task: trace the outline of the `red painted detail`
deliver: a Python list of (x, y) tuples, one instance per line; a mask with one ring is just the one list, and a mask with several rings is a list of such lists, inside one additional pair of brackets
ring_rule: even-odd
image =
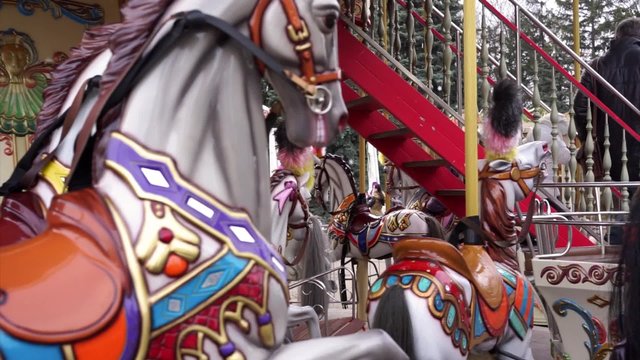
[(586, 95), (594, 103), (604, 111), (631, 135), (631, 136), (640, 142), (640, 135), (636, 132), (599, 99), (565, 69), (550, 55), (523, 32), (518, 30), (517, 26), (485, 0), (479, 0), (482, 4), (512, 30), (518, 32), (521, 39), (522, 39), (528, 44), (569, 81)]
[[(579, 231), (577, 227), (572, 227), (571, 229), (573, 238), (572, 243), (572, 247), (594, 246), (594, 245), (584, 234)], [(559, 225), (558, 238), (556, 244), (556, 248), (566, 247), (568, 240), (568, 236), (567, 225)], [(523, 200), (519, 204), (520, 208), (525, 215), (528, 210), (529, 205), (533, 198), (531, 195)], [(529, 229), (530, 233), (535, 235), (536, 233), (534, 225), (531, 225)], [(551, 208), (551, 213), (558, 213), (555, 209)], [(536, 198), (541, 199), (537, 195)]]
[(159, 230), (158, 235), (159, 240), (164, 243), (169, 243), (173, 240), (174, 236), (173, 232), (169, 229), (165, 227), (164, 227)]
[(506, 326), (507, 326), (510, 307), (507, 296), (506, 290), (503, 284), (502, 289), (502, 299), (497, 309), (492, 309), (481, 296), (477, 296), (477, 300), (479, 305), (480, 313), (475, 315), (476, 316), (481, 315), (484, 325), (491, 336), (497, 337), (502, 335)]
[[(464, 182), (445, 167), (422, 168), (418, 167), (408, 168), (402, 167), (403, 162), (413, 161), (432, 160), (433, 158), (427, 153), (414, 141), (410, 137), (375, 139), (369, 137), (373, 134), (398, 129), (390, 121), (378, 112), (350, 112), (349, 119), (349, 125), (393, 162), (402, 168), (402, 170), (414, 179), (429, 192), (433, 194), (438, 190), (464, 188)], [(454, 213), (459, 216), (464, 216), (465, 212), (464, 197), (441, 196), (437, 197)], [(342, 89), (344, 98), (347, 102), (359, 98), (358, 94), (343, 83)], [(463, 132), (458, 128), (459, 137), (463, 138)], [(424, 103), (428, 101), (423, 99)]]
[(604, 344), (607, 340), (607, 330), (601, 320), (594, 316), (593, 315), (592, 320), (593, 322), (598, 331), (597, 330), (598, 338), (598, 342), (600, 345)]
[(35, 193), (29, 191), (25, 192), (18, 192), (5, 196), (0, 204), (0, 235), (0, 247), (16, 243), (33, 238), (46, 228), (45, 214), (39, 198)]
[[(176, 343), (181, 332), (191, 325), (196, 324), (202, 325), (207, 327), (216, 333), (220, 333), (221, 320), (222, 316), (221, 311), (221, 305), (229, 298), (233, 296), (240, 296), (251, 299), (257, 303), (262, 304), (266, 294), (263, 289), (264, 269), (259, 266), (254, 266), (241, 282), (231, 289), (224, 295), (197, 313), (165, 331), (151, 340), (147, 357), (153, 359), (172, 360), (177, 358), (176, 350), (179, 345), (182, 348), (197, 349), (197, 339), (194, 334), (187, 335), (181, 344)], [(232, 304), (225, 311), (232, 311), (236, 309), (236, 305)]]
[(171, 253), (168, 258), (163, 271), (166, 275), (170, 277), (177, 278), (185, 274), (188, 270), (189, 262), (185, 259), (179, 255)]

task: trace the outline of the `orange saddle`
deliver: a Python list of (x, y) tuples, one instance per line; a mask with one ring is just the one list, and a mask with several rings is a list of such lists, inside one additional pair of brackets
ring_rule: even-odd
[(499, 335), (507, 324), (510, 305), (508, 299), (503, 278), (498, 271), (494, 262), (482, 246), (472, 245), (463, 246), (461, 250), (441, 239), (427, 238), (401, 240), (393, 249), (393, 256), (396, 261), (415, 259), (424, 259), (435, 260), (462, 275), (472, 283), (478, 295), (480, 308), (486, 326), (490, 333), (495, 336)]
[(131, 287), (124, 263), (118, 234), (108, 209), (94, 189), (85, 189), (55, 197), (47, 214), (48, 226), (43, 233), (34, 238), (0, 248), (0, 328), (19, 338), (31, 341), (49, 343), (69, 342), (92, 335), (101, 329), (117, 315), (124, 295)]

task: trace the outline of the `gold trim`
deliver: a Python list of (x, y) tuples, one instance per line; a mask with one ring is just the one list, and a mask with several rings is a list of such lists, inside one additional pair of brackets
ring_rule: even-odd
[[(105, 164), (123, 178), (131, 187), (140, 199), (151, 200), (166, 204), (167, 205), (206, 232), (227, 244), (232, 252), (239, 257), (251, 259), (263, 266), (265, 270), (271, 274), (281, 285), (283, 289), (287, 288), (285, 281), (287, 279), (281, 279), (280, 274), (276, 273), (272, 266), (259, 257), (254, 254), (241, 252), (235, 249), (231, 240), (226, 236), (215, 229), (209, 226), (187, 212), (179, 205), (167, 198), (145, 192), (135, 180), (129, 171), (119, 164), (111, 160), (106, 160)], [(183, 180), (172, 159), (164, 155), (157, 154), (145, 149), (134, 141), (128, 138), (124, 134), (117, 132), (113, 132), (112, 137), (120, 140), (129, 146), (136, 152), (144, 158), (161, 162), (167, 166), (174, 177), (174, 181), (194, 194), (222, 209), (230, 216), (239, 219), (245, 219), (249, 224), (254, 225), (247, 213), (234, 211), (227, 206), (221, 203), (208, 194), (202, 191), (196, 187)], [(253, 228), (257, 235), (262, 236), (254, 226)], [(263, 237), (262, 240), (268, 243)]]
[[(69, 344), (65, 344), (63, 345), (62, 346), (63, 356), (65, 360), (75, 360), (75, 355), (73, 347), (73, 345)], [(0, 359), (2, 358), (1, 356)]]
[(116, 225), (124, 250), (130, 275), (133, 283), (136, 296), (138, 302), (141, 319), (140, 336), (137, 353), (135, 359), (144, 360), (149, 347), (151, 326), (150, 305), (145, 278), (143, 272), (135, 254), (126, 225), (117, 210), (108, 197), (104, 197), (106, 203), (110, 211)]
[(40, 175), (54, 190), (57, 194), (61, 194), (67, 191), (67, 187), (65, 181), (69, 174), (70, 169), (61, 163), (54, 157), (41, 171)]
[[(203, 309), (208, 306), (212, 303), (217, 300), (222, 296), (227, 294), (230, 289), (238, 284), (250, 271), (255, 264), (253, 261), (250, 261), (243, 271), (239, 273), (236, 277), (233, 282), (231, 282), (214, 294), (209, 298), (181, 316), (161, 327), (155, 330), (151, 334), (151, 338), (154, 338), (163, 332), (199, 312)], [(155, 305), (155, 302), (151, 303)], [(222, 314), (222, 307), (221, 312)]]

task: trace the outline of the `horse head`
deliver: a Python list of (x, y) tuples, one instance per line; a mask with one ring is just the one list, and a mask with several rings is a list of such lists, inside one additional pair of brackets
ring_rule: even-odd
[[(260, 0), (256, 6), (250, 25), (252, 39), (286, 68), (287, 78), (297, 86), (291, 87), (287, 80), (274, 74), (272, 69), (267, 68), (265, 73), (279, 95), (283, 105), (287, 124), (287, 135), (292, 142), (301, 147), (312, 145), (318, 147), (324, 146), (336, 136), (347, 114), (346, 106), (342, 99), (337, 50), (337, 22), (340, 12), (339, 2), (335, 0), (315, 0), (311, 1), (293, 0), (280, 1)], [(284, 31), (274, 31), (270, 24), (287, 24)]]

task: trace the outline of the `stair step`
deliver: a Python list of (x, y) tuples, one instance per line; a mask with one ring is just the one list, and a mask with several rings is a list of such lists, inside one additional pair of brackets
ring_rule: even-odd
[(387, 131), (371, 134), (368, 138), (372, 140), (380, 139), (384, 139), (394, 137), (405, 137), (406, 135), (410, 135), (413, 133), (407, 128), (398, 128), (398, 129)]
[(465, 189), (449, 189), (445, 190), (437, 190), (436, 192), (436, 196), (465, 196)]
[(444, 160), (442, 159), (435, 159), (433, 160), (420, 161), (416, 161), (404, 162), (403, 165), (404, 167), (413, 168), (431, 168), (445, 166), (449, 164)]
[(363, 97), (350, 101), (346, 104), (349, 111), (357, 111), (370, 112), (375, 111), (381, 108), (381, 105), (371, 96), (368, 95)]

